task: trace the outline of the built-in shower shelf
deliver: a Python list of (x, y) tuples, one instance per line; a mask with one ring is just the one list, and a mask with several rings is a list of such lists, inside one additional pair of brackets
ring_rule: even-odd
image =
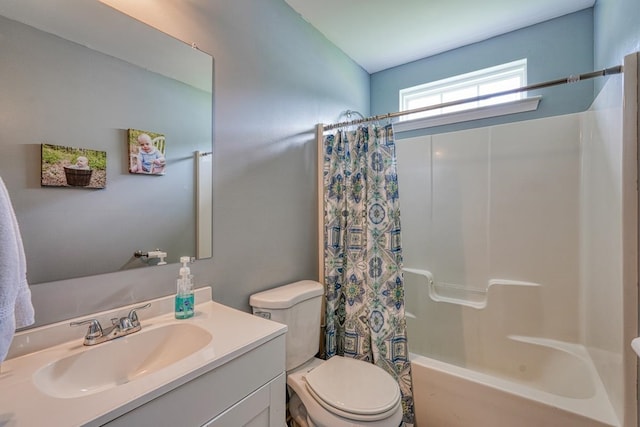
[(403, 272), (417, 275), (425, 278), (429, 293), (429, 297), (434, 301), (461, 305), (479, 309), (483, 309), (487, 306), (489, 290), (493, 287), (500, 286), (516, 286), (523, 287), (540, 286), (540, 284), (531, 282), (503, 279), (491, 279), (485, 288), (477, 288), (464, 285), (441, 282), (437, 282), (430, 271), (422, 269), (408, 268), (403, 268)]

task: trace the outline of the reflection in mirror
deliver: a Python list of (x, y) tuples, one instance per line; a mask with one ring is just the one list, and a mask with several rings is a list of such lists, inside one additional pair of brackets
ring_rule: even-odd
[(197, 245), (196, 254), (196, 258), (200, 259), (204, 258), (208, 258), (212, 256), (212, 213), (213, 205), (212, 201), (213, 187), (212, 177), (213, 175), (213, 165), (212, 152), (196, 152), (197, 197), (196, 202), (197, 207), (196, 218), (196, 241)]
[[(0, 173), (9, 190), (21, 229), (27, 257), (29, 283), (38, 283), (104, 273), (158, 264), (159, 258), (135, 257), (136, 252), (162, 251), (167, 253), (167, 262), (174, 263), (182, 256), (210, 257), (211, 248), (196, 249), (196, 217), (199, 210), (205, 233), (211, 233), (211, 167), (196, 175), (199, 158), (212, 158), (212, 57), (197, 50), (98, 2), (82, 0), (50, 0), (45, 7), (41, 1), (21, 0), (0, 5), (0, 91), (3, 95), (0, 105), (0, 144), (3, 154), (0, 158)], [(106, 186), (98, 190), (72, 186), (41, 187), (41, 144), (47, 144), (106, 152)], [(127, 129), (137, 129), (165, 135), (165, 174), (131, 174)], [(196, 198), (196, 190), (205, 188), (210, 193)], [(203, 201), (210, 205), (203, 207), (196, 204)]]

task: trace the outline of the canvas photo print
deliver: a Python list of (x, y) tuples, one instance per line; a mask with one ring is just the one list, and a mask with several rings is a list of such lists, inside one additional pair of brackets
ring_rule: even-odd
[(107, 153), (102, 151), (49, 144), (41, 144), (41, 186), (50, 187), (71, 187), (93, 189), (101, 189), (106, 187), (106, 180)]
[(138, 174), (159, 175), (164, 175), (166, 167), (165, 152), (165, 135), (153, 132), (134, 129), (128, 129), (128, 136), (129, 160), (129, 169), (130, 173)]

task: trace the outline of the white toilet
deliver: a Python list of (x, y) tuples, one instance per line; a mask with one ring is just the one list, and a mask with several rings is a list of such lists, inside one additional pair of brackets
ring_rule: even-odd
[(289, 407), (293, 419), (301, 426), (334, 427), (398, 427), (402, 420), (401, 394), (398, 385), (391, 375), (373, 364), (347, 357), (335, 356), (326, 361), (314, 357), (318, 351), (320, 339), (320, 322), (323, 292), (323, 286), (318, 282), (305, 280), (255, 294), (249, 298), (253, 313), (287, 325), (286, 346), (286, 364), (288, 389), (290, 394)]

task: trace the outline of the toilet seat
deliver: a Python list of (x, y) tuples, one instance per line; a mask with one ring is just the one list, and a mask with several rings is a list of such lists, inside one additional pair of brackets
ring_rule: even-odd
[[(308, 417), (308, 425), (314, 427), (352, 427), (356, 426), (377, 427), (397, 427), (401, 423), (403, 414), (401, 401), (399, 400), (396, 406), (385, 414), (373, 418), (369, 416), (361, 416), (355, 415), (346, 411), (341, 411), (332, 407), (328, 408), (320, 403), (321, 399), (312, 394), (305, 378), (309, 373), (328, 362), (314, 357), (302, 365), (292, 370), (287, 372), (287, 383), (290, 395), (297, 395), (302, 402)], [(357, 363), (367, 364), (367, 362), (357, 361)], [(395, 388), (400, 389), (396, 383)], [(360, 380), (355, 379), (354, 383)], [(362, 419), (355, 419), (357, 417)]]
[(320, 405), (329, 411), (346, 418), (362, 421), (373, 421), (388, 418), (398, 407), (401, 397), (398, 385), (390, 375), (378, 366), (355, 359), (338, 356), (334, 356), (306, 374), (304, 378), (307, 389)]

